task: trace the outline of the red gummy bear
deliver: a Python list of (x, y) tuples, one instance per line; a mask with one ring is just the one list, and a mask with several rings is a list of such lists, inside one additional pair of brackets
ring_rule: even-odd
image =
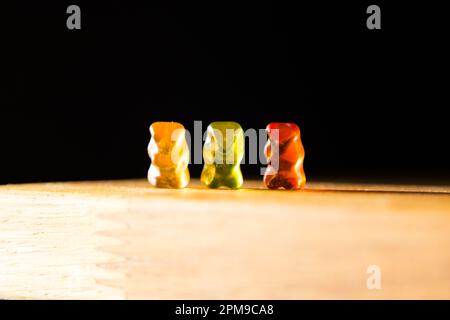
[(302, 188), (306, 184), (306, 179), (303, 166), (305, 152), (301, 140), (299, 127), (294, 123), (270, 123), (266, 128), (269, 138), (265, 146), (265, 154), (268, 161), (268, 165), (264, 177), (264, 184), (270, 189), (284, 188), (289, 190)]

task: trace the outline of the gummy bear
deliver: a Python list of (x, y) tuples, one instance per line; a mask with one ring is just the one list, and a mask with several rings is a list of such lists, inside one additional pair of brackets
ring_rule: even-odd
[(300, 189), (305, 185), (306, 181), (303, 165), (305, 152), (301, 140), (299, 127), (294, 123), (271, 123), (265, 128), (269, 138), (265, 146), (265, 154), (268, 161), (268, 165), (264, 177), (264, 184), (270, 189), (276, 189), (280, 188), (291, 189)]
[(243, 182), (243, 178), (240, 165), (244, 155), (244, 133), (240, 125), (235, 122), (212, 122), (207, 129), (207, 135), (203, 150), (203, 157), (205, 162), (200, 181), (210, 188), (227, 187), (234, 189), (242, 187)]
[(188, 167), (189, 159), (189, 150), (185, 136), (185, 130), (182, 124), (175, 122), (155, 122), (150, 127), (151, 139), (148, 148), (148, 152), (151, 159), (151, 165), (148, 172), (148, 181), (154, 186), (164, 188), (184, 188), (188, 185), (190, 178)]

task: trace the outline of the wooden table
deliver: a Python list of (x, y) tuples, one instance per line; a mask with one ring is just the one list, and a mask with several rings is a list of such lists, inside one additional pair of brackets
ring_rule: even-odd
[[(432, 187), (309, 183), (304, 191), (277, 191), (263, 190), (259, 182), (248, 182), (242, 190), (207, 190), (196, 181), (186, 190), (153, 189), (143, 180), (126, 181), (28, 184), (0, 186), (0, 298), (47, 298), (242, 299), (295, 299), (450, 298), (450, 187)], [(381, 271), (381, 289), (369, 290), (367, 286), (367, 268), (373, 264)]]

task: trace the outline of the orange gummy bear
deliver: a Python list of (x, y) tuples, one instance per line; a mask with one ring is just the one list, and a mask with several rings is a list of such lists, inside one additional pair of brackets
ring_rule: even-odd
[(190, 178), (188, 169), (189, 157), (189, 151), (185, 135), (185, 130), (182, 124), (175, 122), (155, 122), (150, 126), (151, 138), (148, 148), (149, 155), (151, 159), (151, 165), (148, 174), (148, 179), (151, 185), (164, 188), (184, 188), (188, 185)]

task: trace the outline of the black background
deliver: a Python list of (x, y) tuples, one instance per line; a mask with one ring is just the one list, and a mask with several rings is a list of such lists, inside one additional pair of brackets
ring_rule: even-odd
[[(306, 153), (305, 168), (309, 179), (348, 179), (362, 181), (396, 181), (416, 183), (448, 183), (450, 179), (448, 144), (448, 35), (443, 1), (415, 3), (410, 1), (333, 1), (297, 2), (265, 1), (252, 2), (210, 1), (205, 2), (179, 1), (72, 1), (17, 2), (7, 36), (6, 78), (0, 103), (0, 183), (43, 181), (145, 177), (149, 164), (146, 148), (150, 138), (148, 128), (154, 120), (180, 121), (190, 130), (194, 120), (203, 120), (205, 128), (209, 122), (217, 120), (235, 120), (245, 128), (263, 128), (272, 121), (296, 122), (300, 125)], [(382, 30), (366, 29), (366, 7), (371, 4), (379, 4), (382, 14)], [(82, 30), (66, 29), (66, 9), (69, 4), (78, 4), (81, 8)], [(259, 165), (244, 165), (244, 176), (258, 174)], [(193, 177), (198, 176), (202, 165), (190, 166)]]

